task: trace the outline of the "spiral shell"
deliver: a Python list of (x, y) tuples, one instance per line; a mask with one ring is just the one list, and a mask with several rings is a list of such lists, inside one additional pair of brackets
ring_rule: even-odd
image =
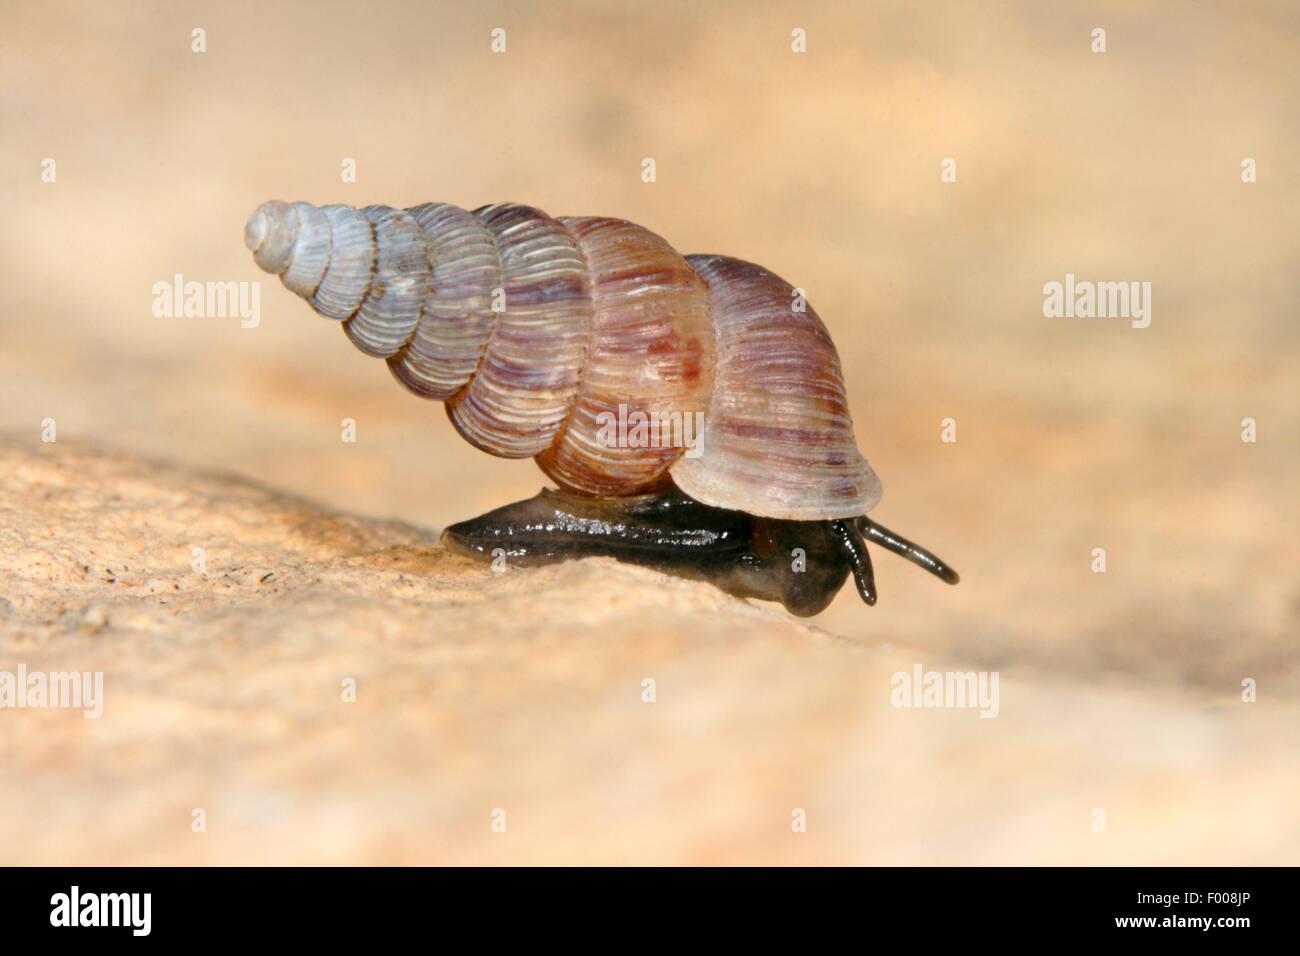
[[(708, 505), (779, 519), (818, 520), (863, 515), (879, 501), (882, 487), (855, 444), (838, 356), (825, 327), (810, 306), (798, 312), (792, 287), (762, 267), (723, 256), (681, 256), (662, 237), (627, 221), (608, 218), (552, 218), (538, 209), (508, 202), (469, 212), (449, 204), (428, 203), (405, 210), (271, 201), (258, 208), (247, 223), (245, 239), (257, 263), (327, 318), (339, 320), (352, 343), (364, 353), (385, 358), (397, 381), (421, 397), (443, 400), (453, 425), (467, 441), (497, 456), (532, 457), (562, 489), (585, 496), (618, 497), (643, 493), (672, 480), (684, 493)], [(650, 440), (610, 441), (610, 420), (651, 422)], [(665, 439), (689, 433), (694, 421), (704, 422), (693, 443)]]

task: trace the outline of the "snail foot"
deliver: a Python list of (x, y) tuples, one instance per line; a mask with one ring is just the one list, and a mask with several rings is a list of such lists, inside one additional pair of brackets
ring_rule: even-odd
[(584, 557), (602, 556), (711, 584), (732, 595), (777, 601), (798, 617), (817, 614), (829, 604), (851, 572), (866, 603), (874, 603), (875, 595), (865, 545), (854, 519), (839, 521), (797, 521), (767, 518), (706, 505), (672, 488), (652, 494), (615, 498), (582, 497), (546, 488), (533, 497), (447, 527), (441, 539), (448, 549), (471, 558), (517, 568), (536, 567)]

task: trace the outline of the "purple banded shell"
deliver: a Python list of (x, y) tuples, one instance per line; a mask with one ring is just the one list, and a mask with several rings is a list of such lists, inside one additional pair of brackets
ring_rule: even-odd
[(589, 355), (572, 409), (559, 439), (537, 456), (538, 464), (562, 488), (584, 494), (613, 497), (653, 486), (682, 454), (688, 434), (682, 426), (673, 445), (673, 432), (636, 450), (637, 454), (602, 440), (602, 421), (618, 418), (621, 408), (625, 419), (669, 423), (706, 413), (713, 375), (714, 332), (710, 317), (707, 289), (685, 260), (660, 237), (629, 222), (605, 218), (577, 218), (562, 220), (577, 241), (590, 275), (593, 322)]
[(432, 202), (411, 208), (326, 206), (272, 201), (253, 212), (244, 235), (259, 268), (276, 275), (323, 316), (341, 321), (348, 337), (362, 352), (385, 358), (397, 381), (421, 397), (443, 400), (456, 430), (475, 446), (501, 457), (535, 457), (540, 467), (566, 492), (615, 498), (638, 494), (672, 483), (704, 504), (780, 519), (819, 520), (863, 515), (879, 501), (882, 487), (855, 444), (838, 356), (823, 324), (810, 307), (797, 312), (792, 287), (760, 266), (721, 256), (682, 256), (656, 234), (621, 219), (551, 217), (536, 208), (508, 203), (467, 210)]
[(810, 306), (794, 311), (794, 288), (764, 268), (724, 256), (691, 255), (686, 260), (708, 287), (716, 341), (714, 397), (707, 412), (703, 455), (679, 459), (670, 470), (676, 485), (689, 496), (709, 504), (725, 499), (726, 507), (767, 516), (804, 521), (862, 515), (880, 500), (882, 485), (856, 447), (838, 355), (825, 327)]
[(407, 346), (387, 360), (394, 375), (408, 389), (424, 397), (443, 400), (453, 397), (475, 373), (483, 356), (496, 318), (491, 310), (493, 291), (501, 286), (500, 260), (492, 234), (473, 214), (450, 204), (428, 203), (409, 210), (426, 235), (428, 259), (431, 265), (431, 279), (422, 316)]
[(481, 362), (464, 389), (447, 401), (448, 414), (461, 435), (477, 447), (503, 457), (515, 458), (536, 456), (551, 446), (561, 431), (576, 396), (591, 337), (593, 308), (585, 259), (567, 228), (541, 211), (516, 204), (497, 204), (474, 211), (489, 232), (498, 252), (501, 270), (500, 303)]

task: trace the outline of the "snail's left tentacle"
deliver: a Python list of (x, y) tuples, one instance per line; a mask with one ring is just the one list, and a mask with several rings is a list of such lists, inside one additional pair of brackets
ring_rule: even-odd
[(864, 515), (855, 519), (857, 527), (867, 539), (927, 570), (947, 583), (955, 585), (959, 582), (959, 575), (952, 567), (930, 551), (908, 540), (873, 521)]

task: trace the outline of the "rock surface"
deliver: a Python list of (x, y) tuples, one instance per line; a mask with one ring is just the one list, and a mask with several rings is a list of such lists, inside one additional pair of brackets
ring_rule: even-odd
[[(1121, 675), (1075, 679), (1008, 663), (1000, 671), (999, 716), (982, 720), (976, 710), (893, 708), (890, 676), (922, 659), (905, 646), (865, 645), (709, 588), (601, 559), (502, 575), (443, 551), (433, 531), (336, 513), (230, 475), (198, 472), (78, 445), (0, 441), (0, 672), (103, 672), (103, 714), (92, 720), (76, 709), (0, 708), (0, 862), (5, 864), (572, 863), (1294, 863), (1300, 836), (1293, 805), (1300, 786), (1299, 710), (1293, 697), (1266, 691), (1255, 704)], [(927, 653), (927, 669), (974, 669)], [(1093, 832), (1094, 809), (1106, 811), (1106, 832)], [(802, 809), (807, 832), (791, 828)]]

